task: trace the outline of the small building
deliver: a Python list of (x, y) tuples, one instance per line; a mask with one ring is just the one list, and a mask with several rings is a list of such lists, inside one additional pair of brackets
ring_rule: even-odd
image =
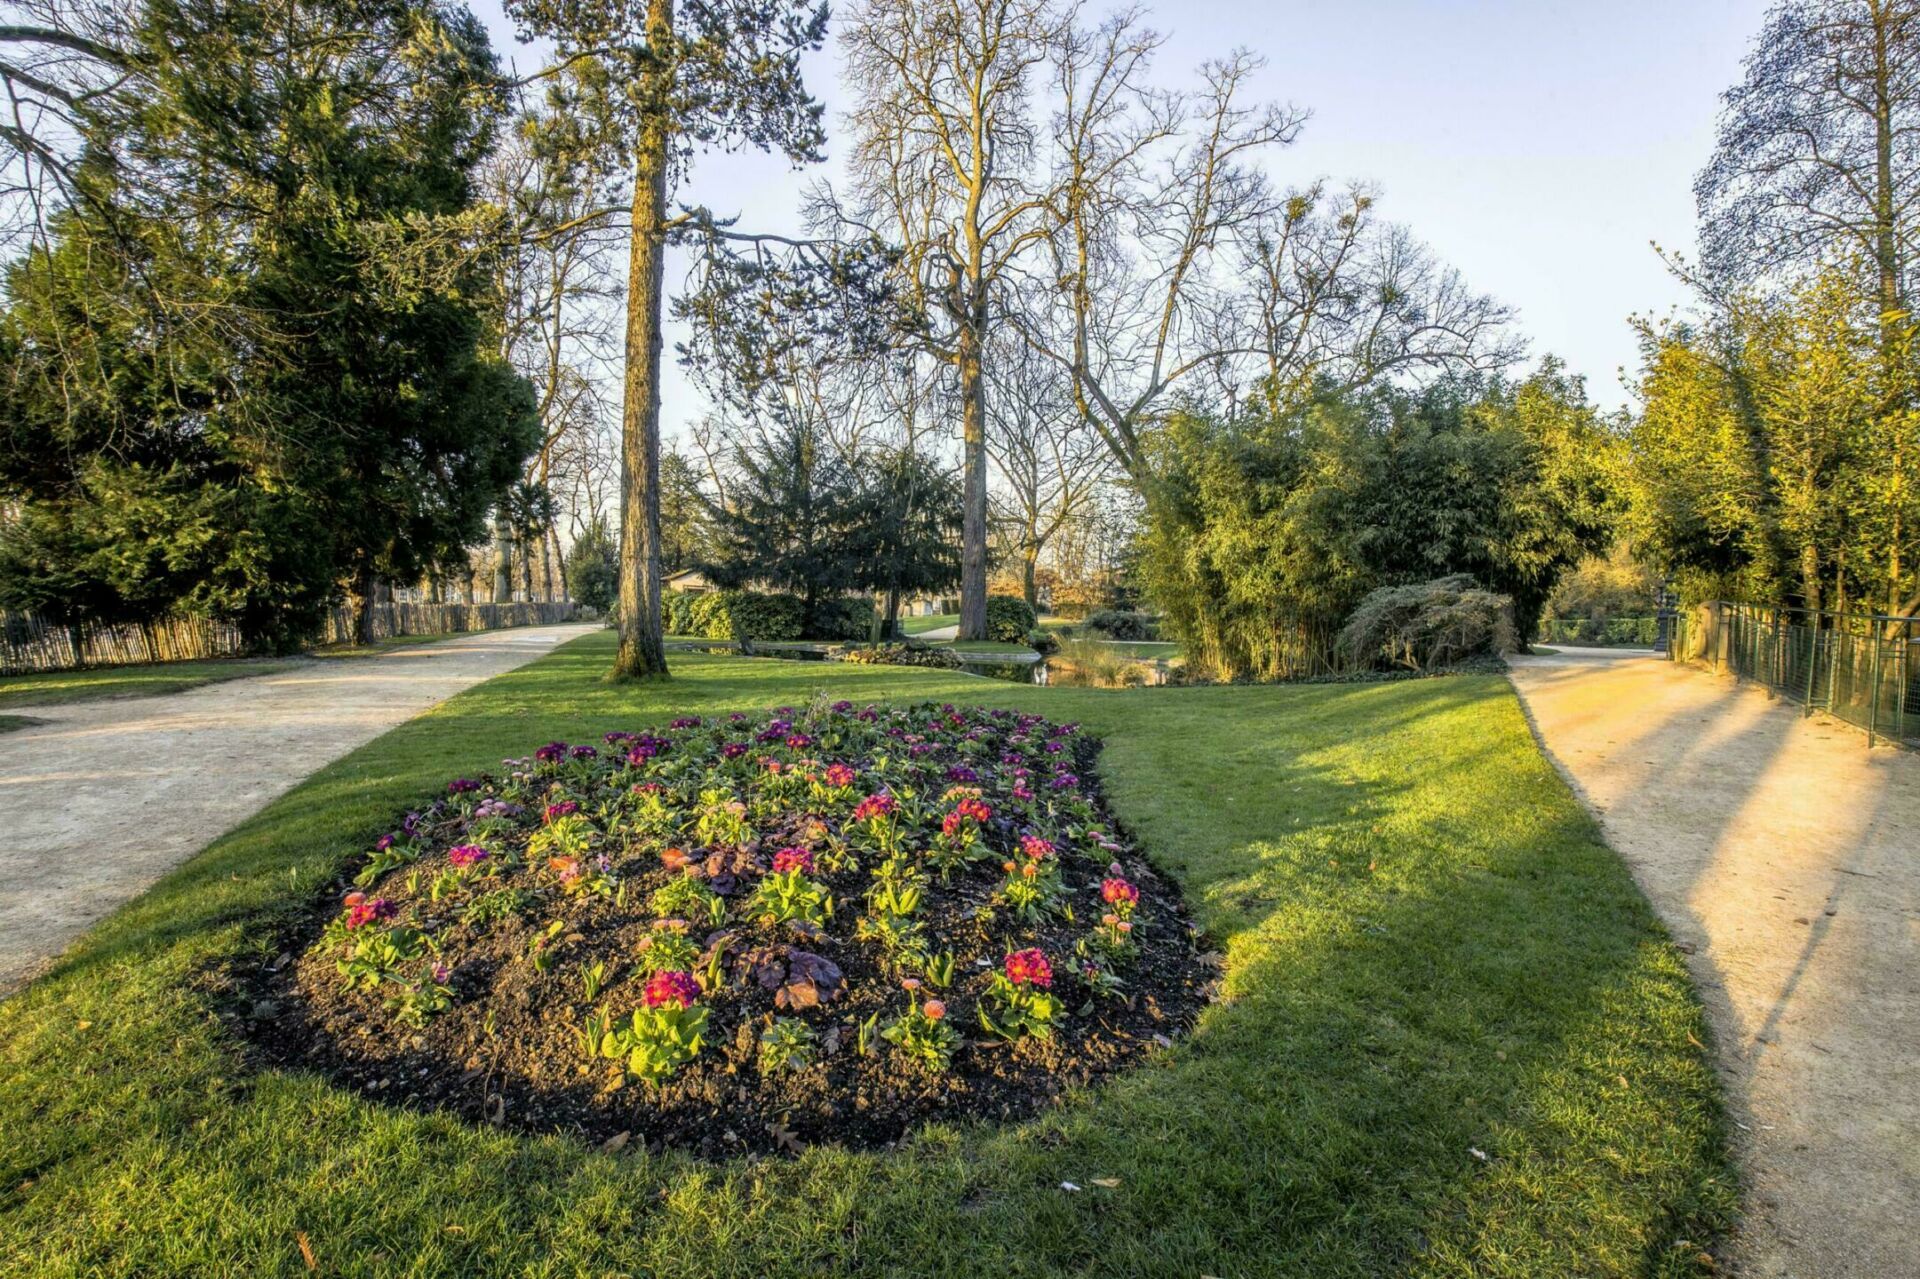
[(688, 568), (667, 575), (663, 582), (664, 588), (668, 591), (695, 594), (704, 594), (716, 588), (700, 569)]

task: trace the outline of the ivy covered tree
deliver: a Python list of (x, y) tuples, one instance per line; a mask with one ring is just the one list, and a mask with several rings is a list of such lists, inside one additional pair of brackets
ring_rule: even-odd
[(527, 36), (549, 38), (579, 87), (573, 109), (594, 126), (581, 136), (603, 164), (628, 170), (632, 178), (622, 445), (621, 600), (616, 676), (655, 677), (667, 675), (661, 614), (660, 433), (665, 250), (670, 232), (699, 220), (692, 214), (669, 216), (668, 199), (699, 147), (748, 145), (783, 154), (798, 163), (819, 159), (822, 107), (805, 91), (799, 55), (820, 45), (826, 28), (827, 7), (804, 0), (687, 0), (676, 14), (675, 0), (507, 0), (507, 9)]

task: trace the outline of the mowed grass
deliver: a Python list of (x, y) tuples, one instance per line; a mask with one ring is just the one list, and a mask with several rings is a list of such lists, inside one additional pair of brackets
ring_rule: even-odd
[[(1702, 1255), (1735, 1206), (1705, 1028), (1680, 959), (1592, 823), (1535, 748), (1505, 681), (1483, 677), (1344, 686), (1097, 691), (1022, 687), (943, 672), (680, 655), (668, 686), (605, 684), (611, 637), (596, 634), (452, 700), (325, 769), (101, 925), (50, 974), (0, 1007), (0, 1274), (31, 1276), (235, 1275), (1084, 1276), (1679, 1275), (1708, 1273)], [(797, 702), (819, 689), (857, 700), (933, 697), (1017, 706), (1084, 723), (1107, 738), (1101, 769), (1118, 813), (1185, 892), (1226, 962), (1223, 997), (1173, 1050), (1029, 1123), (927, 1127), (892, 1153), (811, 1148), (798, 1158), (712, 1164), (633, 1148), (609, 1155), (562, 1137), (530, 1138), (392, 1108), (303, 1072), (252, 1069), (226, 1028), (226, 972), (271, 961), (279, 928), (404, 806), (532, 744), (705, 712)]]
[(98, 699), (168, 695), (215, 683), (273, 673), (287, 669), (292, 663), (263, 659), (213, 659), (205, 660), (106, 667), (0, 676), (0, 707), (51, 705)]
[(928, 631), (958, 625), (959, 618), (957, 614), (936, 614), (919, 616), (902, 616), (898, 618), (898, 624), (902, 633), (910, 636), (923, 634)]

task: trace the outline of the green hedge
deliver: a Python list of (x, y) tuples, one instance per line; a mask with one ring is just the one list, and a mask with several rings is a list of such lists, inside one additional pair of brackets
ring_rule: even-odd
[(1084, 625), (1086, 629), (1114, 640), (1129, 641), (1154, 641), (1159, 639), (1159, 620), (1156, 616), (1139, 611), (1108, 609), (1101, 609), (1087, 616)]
[(876, 602), (870, 596), (848, 596), (818, 602), (805, 639), (863, 642), (870, 638)]
[(695, 632), (711, 639), (786, 641), (804, 639), (804, 610), (801, 600), (791, 595), (742, 591), (722, 590), (699, 595), (692, 611)]
[(1629, 646), (1652, 647), (1656, 640), (1658, 619), (1651, 617), (1631, 618), (1580, 618), (1544, 619), (1540, 626), (1539, 642), (1597, 646)]
[(1037, 626), (1038, 619), (1034, 609), (1019, 596), (993, 595), (987, 600), (986, 619), (987, 639), (994, 642), (1017, 643), (1024, 642), (1029, 632)]

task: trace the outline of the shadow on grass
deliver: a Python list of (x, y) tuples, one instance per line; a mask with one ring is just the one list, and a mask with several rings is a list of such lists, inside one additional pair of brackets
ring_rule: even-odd
[[(1730, 1203), (1712, 1075), (1694, 1045), (1700, 1018), (1682, 968), (1617, 860), (1535, 749), (1501, 680), (1476, 678), (1381, 686), (1111, 692), (1028, 689), (924, 672), (816, 670), (727, 659), (677, 659), (683, 677), (664, 687), (599, 685), (605, 643), (590, 640), (456, 700), (323, 772), (108, 922), (52, 975), (0, 1009), (0, 1060), (20, 1082), (0, 1102), (16, 1143), (0, 1157), (0, 1257), (44, 1274), (303, 1273), (296, 1236), (308, 1238), (328, 1273), (1023, 1274), (1686, 1274)], [(213, 994), (185, 989), (185, 977), (266, 960), (263, 925), (297, 909), (402, 806), (448, 778), (537, 744), (702, 711), (796, 701), (828, 679), (839, 696), (982, 700), (1080, 720), (1107, 738), (1102, 775), (1119, 816), (1187, 890), (1199, 920), (1229, 954), (1223, 998), (1177, 1048), (1029, 1123), (1000, 1128), (931, 1126), (891, 1154), (814, 1148), (795, 1160), (714, 1165), (636, 1151), (609, 1157), (562, 1138), (528, 1139), (381, 1106), (301, 1072), (244, 1073)]]

